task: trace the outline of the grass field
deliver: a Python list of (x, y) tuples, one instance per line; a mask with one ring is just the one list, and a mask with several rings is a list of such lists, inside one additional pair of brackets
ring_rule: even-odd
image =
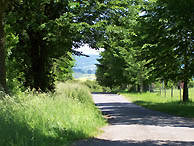
[(161, 96), (159, 92), (153, 93), (141, 93), (143, 94), (137, 93), (133, 93), (121, 92), (120, 94), (126, 97), (131, 101), (138, 105), (154, 110), (156, 110), (170, 114), (185, 117), (194, 118), (194, 102), (191, 101), (194, 101), (194, 88), (191, 88), (190, 90), (189, 88), (190, 102), (186, 103), (180, 102), (180, 91), (178, 90), (174, 90), (174, 95), (175, 96), (171, 97), (171, 91), (169, 90), (167, 90), (167, 96), (163, 96), (165, 95), (164, 92)]
[(12, 97), (7, 96), (4, 100), (0, 100), (0, 145), (3, 146), (61, 146), (68, 145), (75, 140), (85, 138), (91, 137), (95, 135), (99, 132), (97, 129), (102, 126), (106, 124), (105, 120), (103, 119), (101, 114), (92, 101), (91, 95), (87, 87), (77, 83), (59, 83), (55, 94), (36, 93), (29, 92), (23, 93), (19, 93)]

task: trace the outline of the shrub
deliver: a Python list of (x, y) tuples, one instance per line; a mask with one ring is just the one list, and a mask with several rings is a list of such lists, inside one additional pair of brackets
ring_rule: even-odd
[(90, 90), (92, 92), (111, 92), (110, 88), (99, 85), (96, 81), (88, 80), (84, 81), (83, 84), (87, 86)]

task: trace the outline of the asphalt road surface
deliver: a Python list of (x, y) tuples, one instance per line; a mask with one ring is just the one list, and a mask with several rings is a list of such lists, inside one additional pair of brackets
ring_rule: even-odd
[(93, 98), (96, 105), (108, 119), (109, 125), (102, 128), (104, 132), (96, 137), (91, 139), (78, 141), (75, 145), (78, 146), (194, 146), (194, 119), (188, 119), (169, 115), (155, 111), (149, 110), (142, 107), (136, 105), (130, 102), (123, 97), (115, 94), (93, 94)]

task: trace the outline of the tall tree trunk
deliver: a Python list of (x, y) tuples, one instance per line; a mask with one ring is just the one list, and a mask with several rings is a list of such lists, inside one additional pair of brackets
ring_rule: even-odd
[(173, 97), (173, 87), (171, 87), (171, 97)]
[(183, 100), (184, 102), (188, 102), (189, 100), (188, 87), (188, 80), (186, 78), (184, 81), (183, 94)]
[(32, 72), (32, 74), (33, 78), (32, 76), (33, 81), (31, 87), (36, 89), (37, 90), (45, 91), (45, 88), (48, 88), (45, 86), (45, 82), (46, 78), (44, 71), (45, 65), (44, 53), (43, 55), (42, 51), (44, 48), (45, 47), (41, 47), (41, 43), (42, 43), (39, 37), (40, 36), (35, 33), (34, 32), (34, 37), (31, 37), (32, 46), (31, 51), (31, 52), (32, 70), (31, 68)]
[(141, 82), (140, 88), (140, 92), (142, 95), (143, 91), (143, 82)]
[(184, 57), (184, 80), (183, 95), (183, 100), (184, 102), (188, 102), (189, 100), (188, 85), (188, 62), (187, 51), (186, 54)]
[(183, 75), (184, 79), (183, 96), (183, 102), (188, 102), (189, 101), (189, 97), (188, 84), (188, 66), (189, 62), (188, 57), (188, 53), (186, 50), (184, 57), (184, 77)]
[(139, 75), (139, 78), (140, 90), (141, 95), (143, 92), (143, 81), (142, 74), (143, 70), (142, 72), (142, 65), (141, 68)]
[(2, 86), (5, 92), (7, 92), (6, 83), (6, 72), (5, 57), (5, 40), (4, 33), (3, 18), (3, 12), (0, 11), (0, 86)]
[(34, 88), (39, 91), (40, 90), (44, 92), (45, 92), (48, 90), (52, 91), (54, 88), (54, 79), (50, 72), (52, 67), (49, 63), (48, 52), (46, 44), (39, 33), (35, 32), (31, 29), (27, 31), (30, 37), (31, 45), (32, 45), (30, 50), (31, 66), (31, 72), (29, 75), (31, 76), (32, 80), (32, 81), (30, 84), (31, 89)]

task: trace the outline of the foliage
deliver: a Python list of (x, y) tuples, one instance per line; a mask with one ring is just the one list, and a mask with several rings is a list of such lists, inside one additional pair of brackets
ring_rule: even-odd
[(110, 23), (106, 27), (105, 38), (101, 44), (105, 49), (105, 51), (101, 53), (102, 58), (98, 60), (101, 63), (97, 65), (97, 71), (96, 75), (97, 77), (97, 81), (102, 85), (107, 86), (112, 88), (117, 87), (126, 88), (129, 84), (138, 85), (140, 88), (141, 93), (143, 89), (143, 85), (147, 85), (152, 82), (152, 74), (147, 74), (149, 73), (149, 69), (143, 65), (147, 62), (145, 61), (138, 61), (137, 58), (139, 51), (138, 49), (134, 49), (134, 36), (136, 36), (135, 28), (137, 24), (137, 19), (139, 16), (140, 10), (140, 6), (142, 5), (141, 1), (125, 1), (119, 6), (120, 13), (113, 13), (111, 16), (113, 17)]
[(22, 86), (22, 82), (20, 82), (20, 79), (23, 75), (23, 73), (18, 71), (18, 64), (16, 60), (15, 59), (11, 60), (10, 58), (12, 54), (12, 49), (16, 47), (16, 46), (19, 41), (19, 39), (17, 35), (11, 31), (10, 25), (5, 25), (5, 35), (6, 33), (5, 39), (6, 57), (6, 69), (7, 85), (8, 93), (10, 94), (14, 94), (18, 92), (18, 91), (22, 89), (23, 90)]
[(74, 65), (75, 60), (73, 58), (71, 53), (70, 52), (65, 55), (67, 56), (59, 57), (61, 58), (55, 60), (54, 65), (54, 73), (56, 77), (56, 79), (54, 80), (59, 81), (64, 81), (62, 82), (69, 80), (70, 80), (74, 77), (72, 77), (73, 71), (72, 69)]
[[(188, 100), (188, 89), (187, 85), (189, 80), (193, 77), (194, 68), (193, 67), (193, 34), (192, 36), (193, 30), (193, 10), (194, 2), (191, 0), (185, 1), (181, 0), (179, 1), (173, 0), (169, 1), (165, 0), (159, 0), (155, 2), (147, 2), (148, 4), (143, 11), (145, 12), (140, 21), (138, 29), (139, 33), (137, 33), (137, 46), (140, 46), (142, 59), (146, 59), (147, 62), (148, 60), (147, 67), (155, 69), (151, 71), (153, 71), (161, 80), (165, 80), (167, 82), (170, 80), (176, 82), (180, 81), (184, 82), (184, 96), (183, 100), (186, 101)], [(184, 13), (182, 12), (184, 9)]]
[(126, 78), (123, 77), (123, 68), (122, 68), (125, 64), (122, 58), (119, 58), (119, 56), (115, 57), (114, 56), (113, 52), (114, 50), (112, 49), (109, 51), (107, 51), (107, 48), (105, 51), (101, 53), (102, 58), (98, 60), (100, 64), (97, 65), (97, 73), (96, 71), (97, 82), (102, 85), (108, 87), (112, 88), (116, 86), (118, 86), (123, 83), (125, 83), (126, 79)]
[(85, 138), (92, 136), (96, 134), (97, 128), (105, 124), (105, 122), (100, 113), (95, 107), (92, 101), (90, 93), (88, 89), (84, 86), (80, 84), (65, 83), (60, 83), (57, 87), (56, 94), (46, 93), (29, 92), (21, 93), (12, 97), (7, 96), (7, 97), (0, 101), (1, 108), (0, 115), (0, 144), (6, 146), (14, 145), (31, 146), (46, 146), (44, 145), (58, 146), (63, 145), (78, 139)]
[(10, 1), (8, 0), (0, 0), (0, 69), (1, 67), (0, 72), (0, 90), (2, 90), (6, 92), (7, 92), (6, 83), (6, 70), (5, 55), (6, 57), (5, 50), (5, 41), (4, 26), (3, 19), (4, 21), (4, 13), (7, 8), (7, 6)]
[(97, 81), (93, 80), (87, 80), (81, 83), (85, 85), (90, 89), (91, 92), (111, 92), (111, 90), (107, 87), (102, 86), (97, 83)]
[[(8, 8), (6, 12), (6, 16), (4, 20), (5, 24), (7, 56), (8, 86), (13, 87), (22, 85), (28, 88), (45, 91), (53, 90), (55, 80), (65, 80), (71, 78), (72, 54), (81, 55), (81, 52), (77, 52), (75, 49), (87, 43), (91, 48), (105, 48), (105, 50), (101, 55), (102, 57), (99, 62), (97, 73), (97, 81), (102, 85), (112, 88), (125, 88), (130, 84), (138, 88), (142, 92), (144, 88), (156, 80), (160, 82), (164, 80), (166, 85), (173, 81), (175, 83), (178, 81), (184, 82), (184, 101), (188, 100), (187, 84), (193, 76), (193, 24), (193, 0), (175, 2), (176, 0), (169, 1), (165, 0), (155, 0), (151, 1), (139, 0), (108, 0), (58, 1), (50, 0), (36, 1), (32, 0), (28, 1), (21, 0), (19, 1), (14, 1)], [(185, 13), (181, 12), (186, 9)]]
[[(111, 19), (110, 23), (105, 28), (105, 37), (101, 45), (105, 48), (105, 52), (101, 53), (102, 58), (100, 59), (96, 75), (97, 75), (97, 80), (101, 85), (110, 86), (108, 87), (120, 86), (125, 88), (129, 84), (135, 85), (140, 87), (140, 92), (145, 87), (157, 80), (160, 81), (165, 81), (165, 86), (171, 86), (179, 81), (184, 82), (183, 100), (188, 101), (188, 89), (187, 85), (190, 79), (193, 78), (193, 34), (192, 36), (193, 29), (192, 25), (193, 21), (193, 7), (194, 3), (190, 0), (186, 2), (182, 1), (176, 2), (176, 0), (171, 1), (163, 0), (158, 0), (156, 1), (133, 1), (135, 4), (126, 6), (129, 9), (122, 9), (125, 4), (128, 4), (132, 1), (123, 1), (119, 3), (120, 8), (118, 13), (110, 13)], [(187, 8), (187, 10), (183, 15), (182, 10)]]
[(192, 79), (189, 83), (189, 88), (194, 88), (194, 81)]
[[(126, 97), (131, 101), (134, 103), (150, 109), (159, 111), (170, 114), (179, 116), (193, 118), (194, 116), (193, 114), (194, 110), (194, 103), (192, 102), (184, 103), (180, 102), (179, 93), (180, 95), (179, 90), (174, 90), (175, 95), (173, 96), (175, 97), (170, 97), (170, 90), (167, 90), (167, 97), (163, 96), (165, 95), (160, 95), (157, 93), (141, 93), (143, 94), (135, 93), (127, 93), (121, 92), (121, 96), (122, 95)], [(190, 100), (194, 100), (194, 88), (190, 88), (189, 90), (190, 92)]]
[[(96, 47), (96, 42), (99, 37), (95, 36), (100, 33), (96, 29), (102, 25), (99, 21), (101, 21), (100, 17), (105, 10), (104, 1), (82, 1), (78, 2), (72, 1), (52, 1), (54, 0), (36, 1), (31, 0), (29, 1), (16, 1), (11, 5), (9, 7), (6, 14), (6, 20), (5, 18), (6, 25), (11, 26), (9, 31), (13, 34), (18, 37), (18, 43), (11, 50), (12, 54), (9, 56), (9, 60), (16, 63), (17, 74), (16, 79), (19, 79), (21, 83), (26, 87), (35, 88), (36, 90), (40, 90), (45, 91), (54, 89), (54, 85), (55, 75), (53, 69), (53, 60), (60, 59), (60, 57), (68, 56), (70, 52), (78, 55), (82, 54), (75, 49), (86, 43), (93, 47)], [(70, 69), (71, 64), (66, 70)]]
[[(38, 91), (40, 89), (44, 91), (48, 89), (51, 90), (53, 89), (53, 85), (54, 77), (52, 71), (52, 58), (59, 57), (59, 51), (63, 56), (68, 50), (67, 45), (69, 40), (61, 39), (64, 32), (65, 27), (68, 27), (68, 22), (60, 26), (60, 23), (64, 21), (65, 17), (59, 15), (61, 10), (57, 11), (54, 13), (50, 14), (49, 11), (54, 11), (58, 6), (58, 4), (46, 1), (32, 1), (30, 2), (24, 1), (22, 2), (15, 2), (11, 8), (10, 6), (10, 10), (7, 15), (6, 23), (11, 26), (12, 31), (18, 36), (19, 40), (15, 47), (11, 50), (12, 54), (9, 59), (12, 60), (16, 60), (17, 64), (17, 68), (18, 72), (23, 73), (20, 79), (24, 86), (34, 88)], [(62, 45), (66, 46), (66, 49), (62, 49)]]

